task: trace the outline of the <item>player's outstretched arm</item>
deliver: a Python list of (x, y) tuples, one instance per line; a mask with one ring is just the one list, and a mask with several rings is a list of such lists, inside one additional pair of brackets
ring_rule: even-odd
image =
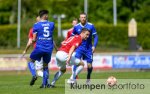
[(32, 44), (32, 39), (29, 39), (26, 46), (25, 50), (23, 51), (23, 55), (21, 56), (24, 56)]
[(92, 51), (94, 54), (95, 50), (95, 49), (98, 43), (98, 35), (96, 34), (93, 35), (94, 39), (94, 44), (92, 48)]
[(76, 48), (76, 46), (72, 46), (69, 51), (68, 58), (66, 62), (69, 66), (69, 64), (70, 60), (73, 53)]
[(33, 37), (32, 44), (36, 42), (36, 40), (37, 34), (35, 33), (34, 32)]
[(56, 50), (57, 53), (58, 49), (58, 48), (55, 42), (56, 41), (53, 41), (55, 50)]

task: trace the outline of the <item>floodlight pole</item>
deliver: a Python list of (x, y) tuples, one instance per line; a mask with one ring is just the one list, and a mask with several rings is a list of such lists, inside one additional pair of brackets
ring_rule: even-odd
[(54, 17), (52, 18), (57, 19), (58, 23), (58, 37), (61, 37), (62, 34), (61, 29), (61, 19), (63, 19), (67, 16), (65, 14), (57, 15), (56, 14), (52, 16)]
[(61, 37), (61, 16), (59, 15), (57, 16), (58, 24), (58, 37)]
[(88, 11), (88, 0), (84, 0), (84, 11), (87, 15)]
[(116, 1), (117, 0), (113, 0), (113, 17), (114, 21), (112, 22), (114, 22), (114, 26), (118, 25), (117, 24), (117, 11), (116, 4), (117, 6)]
[(21, 17), (21, 0), (18, 0), (18, 19), (17, 32), (17, 48), (20, 48), (20, 29)]

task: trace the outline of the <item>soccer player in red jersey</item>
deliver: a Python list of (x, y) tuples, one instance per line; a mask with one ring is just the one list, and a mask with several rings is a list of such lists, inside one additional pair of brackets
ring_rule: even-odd
[[(73, 27), (68, 30), (67, 34), (66, 39), (70, 37), (71, 36), (72, 36), (73, 29), (76, 24), (78, 23), (78, 19), (76, 18), (75, 17), (72, 21), (72, 23)], [(76, 66), (72, 66), (72, 75), (74, 72), (74, 68), (76, 68)], [(77, 80), (78, 78), (78, 74), (76, 78)]]
[(66, 71), (66, 62), (67, 64), (68, 65), (76, 65), (79, 67), (75, 70), (77, 71), (75, 72), (77, 76), (80, 72), (81, 72), (84, 66), (84, 63), (79, 60), (76, 60), (76, 59), (73, 54), (74, 50), (82, 43), (82, 40), (86, 40), (89, 36), (90, 35), (90, 31), (88, 29), (84, 28), (83, 28), (80, 34), (81, 35), (76, 35), (64, 40), (61, 45), (61, 47), (60, 47), (58, 52), (57, 50), (56, 57), (57, 64), (60, 69), (54, 76), (54, 78), (51, 84), (51, 87), (55, 87), (54, 86), (56, 82)]
[(73, 27), (79, 22), (78, 21), (75, 17), (75, 19), (73, 19), (72, 24), (74, 26), (70, 29), (68, 30), (66, 39), (70, 37), (73, 31)]

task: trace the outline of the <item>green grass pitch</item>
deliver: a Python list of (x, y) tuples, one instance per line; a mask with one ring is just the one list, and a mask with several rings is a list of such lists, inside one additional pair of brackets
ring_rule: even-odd
[[(29, 71), (24, 71), (26, 72), (0, 72), (0, 94), (65, 94), (65, 79), (67, 79), (69, 78), (71, 74), (69, 73), (64, 74), (56, 84), (56, 88), (52, 88), (40, 89), (39, 87), (41, 84), (42, 79), (40, 78), (39, 77), (34, 86), (29, 86), (29, 83), (31, 79), (31, 74), (30, 76)], [(93, 71), (92, 75), (92, 79), (108, 79), (106, 78), (112, 75), (116, 77), (116, 78), (131, 79), (149, 79), (150, 77), (150, 72), (137, 72), (133, 71), (129, 72), (125, 72), (113, 71), (115, 72), (109, 71), (96, 71), (98, 72)], [(81, 79), (85, 79), (86, 77), (86, 72), (82, 72), (79, 76)], [(52, 72), (50, 75), (50, 79), (51, 81), (53, 77), (55, 72)]]

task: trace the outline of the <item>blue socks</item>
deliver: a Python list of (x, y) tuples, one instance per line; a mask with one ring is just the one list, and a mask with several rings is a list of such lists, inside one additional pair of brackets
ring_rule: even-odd
[(28, 62), (28, 67), (32, 75), (32, 76), (36, 76), (36, 72), (35, 67), (33, 62)]
[(75, 73), (77, 66), (76, 65), (73, 65), (73, 70)]
[(49, 75), (49, 72), (48, 67), (45, 67), (43, 70), (43, 83), (41, 84), (46, 85), (48, 84)]

